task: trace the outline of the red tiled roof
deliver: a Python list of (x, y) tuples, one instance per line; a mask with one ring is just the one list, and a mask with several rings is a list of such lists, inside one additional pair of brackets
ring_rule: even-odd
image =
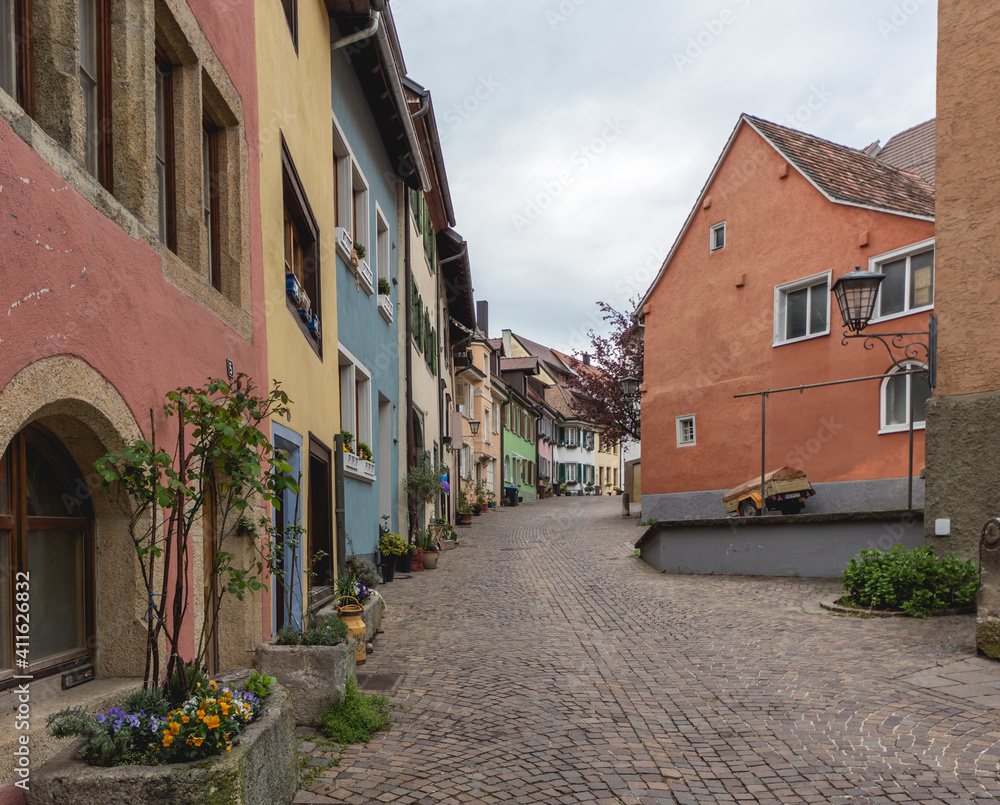
[(743, 117), (802, 173), (828, 196), (837, 201), (914, 215), (934, 217), (934, 189), (928, 182), (916, 175), (870, 156), (866, 153), (748, 115)]
[(512, 337), (517, 339), (524, 348), (524, 349), (550, 366), (558, 372), (565, 374), (566, 369), (557, 357), (553, 350), (549, 348), (516, 334), (512, 334)]
[(527, 371), (538, 372), (538, 359), (533, 356), (526, 356), (524, 357), (515, 357), (509, 358), (503, 357), (500, 359), (501, 371)]
[(487, 342), (493, 350), (501, 350), (503, 345), (502, 339), (487, 339)]
[(935, 119), (931, 119), (892, 137), (876, 155), (878, 160), (898, 168), (916, 173), (933, 187), (935, 183)]

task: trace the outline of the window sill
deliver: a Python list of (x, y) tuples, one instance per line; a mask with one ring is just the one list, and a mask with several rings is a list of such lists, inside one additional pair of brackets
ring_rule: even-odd
[(378, 294), (378, 306), (379, 312), (386, 321), (388, 323), (392, 323), (394, 316), (394, 307), (391, 299), (391, 295), (383, 294)]
[(826, 331), (819, 333), (812, 334), (793, 339), (776, 341), (773, 342), (772, 347), (778, 347), (810, 340), (823, 337), (830, 335), (830, 330), (829, 327)]
[[(881, 428), (878, 432), (879, 435), (895, 433), (909, 433), (909, 425), (892, 425)], [(913, 427), (914, 431), (921, 431), (925, 429), (925, 422), (916, 422)]]
[(369, 483), (374, 483), (376, 479), (374, 463), (363, 459), (353, 453), (347, 452), (344, 455), (344, 467), (345, 475)]
[(682, 443), (678, 443), (677, 446), (678, 448), (687, 447), (691, 447), (696, 446), (696, 442), (686, 442)]
[(290, 298), (286, 294), (286, 307), (292, 316), (307, 342), (319, 358), (322, 360), (322, 353), (321, 342), (314, 337), (292, 303)]
[(932, 312), (934, 308), (933, 304), (924, 306), (881, 317), (871, 319), (869, 323), (871, 325), (878, 324), (891, 321), (913, 315)]

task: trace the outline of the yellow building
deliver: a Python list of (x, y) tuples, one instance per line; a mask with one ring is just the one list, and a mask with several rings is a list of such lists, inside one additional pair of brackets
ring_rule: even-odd
[[(337, 345), (337, 300), (336, 296), (334, 150), (331, 116), (331, 76), (330, 21), (324, 0), (302, 0), (297, 3), (255, 3), (259, 114), (260, 217), (262, 233), (269, 375), (279, 381), (292, 400), (290, 421), (272, 423), (273, 444), (289, 451), (291, 464), (301, 476), (299, 499), (289, 495), (275, 517), (278, 527), (297, 518), (307, 528), (304, 550), (300, 550), (297, 567), (303, 569), (305, 556), (321, 550), (326, 556), (315, 565), (314, 587), (330, 585), (344, 546), (338, 548), (334, 524), (335, 443), (340, 427)], [(277, 584), (272, 597), (272, 632), (286, 622), (297, 622), (306, 603), (300, 591), (307, 586), (303, 575), (288, 613)]]

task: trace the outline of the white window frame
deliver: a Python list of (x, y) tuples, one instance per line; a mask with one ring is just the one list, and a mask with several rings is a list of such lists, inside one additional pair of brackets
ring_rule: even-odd
[(333, 132), (333, 151), (337, 183), (337, 219), (334, 226), (345, 229), (350, 233), (353, 241), (354, 234), (349, 226), (353, 209), (352, 168), (354, 161), (352, 150), (335, 116), (332, 118)]
[(491, 409), (488, 408), (484, 408), (484, 422), (485, 428), (483, 429), (485, 437), (484, 439), (485, 443), (490, 444), (492, 443), (491, 438), (492, 429), (491, 420)]
[(566, 478), (565, 483), (578, 483), (577, 474), (577, 463), (573, 462), (565, 462), (566, 470)]
[[(363, 212), (355, 222), (356, 230), (353, 234), (354, 243), (363, 245), (366, 252), (366, 259), (370, 259), (370, 216), (369, 185), (356, 159), (351, 159), (351, 201), (353, 214), (354, 195), (361, 195), (360, 206)], [(359, 191), (355, 194), (355, 187), (360, 187)]]
[[(353, 356), (342, 344), (338, 344), (338, 357), (342, 416), (343, 422), (341, 426), (348, 430), (347, 425), (351, 425), (356, 430), (353, 434), (355, 449), (359, 442), (364, 442), (371, 448), (373, 443), (372, 376), (370, 370)], [(378, 452), (372, 447), (374, 462), (378, 461)], [(361, 409), (356, 411), (355, 401)], [(374, 480), (365, 476), (363, 480)]]
[(391, 254), (390, 234), (388, 220), (376, 200), (375, 207), (376, 231), (376, 240), (374, 260), (375, 264), (375, 275), (377, 279), (382, 278), (392, 282), (393, 276)]
[[(826, 271), (796, 281), (775, 286), (774, 299), (774, 319), (773, 346), (780, 346), (826, 336), (830, 334), (831, 296), (830, 292), (832, 275), (832, 271)], [(787, 318), (786, 311), (786, 298), (789, 293), (810, 287), (826, 282), (827, 292), (824, 296), (826, 307), (826, 326), (823, 331), (804, 335), (799, 337), (788, 339), (784, 338)], [(808, 294), (810, 306), (813, 295)], [(807, 323), (812, 316), (807, 312)]]
[[(697, 444), (696, 437), (696, 418), (694, 414), (675, 417), (677, 447), (693, 446)], [(691, 439), (687, 439), (685, 433), (684, 423), (690, 421)]]
[[(922, 312), (930, 311), (934, 309), (933, 296), (933, 290), (936, 286), (936, 256), (935, 237), (870, 258), (868, 271), (878, 272), (884, 264), (893, 262), (902, 258), (907, 258), (904, 293), (904, 310), (896, 313), (892, 313), (884, 316), (880, 314), (882, 297), (880, 292), (876, 305), (876, 310), (870, 322), (874, 323), (888, 321)], [(932, 300), (930, 304), (913, 308), (909, 308), (911, 274), (910, 265), (910, 257), (930, 250), (934, 251), (935, 262), (932, 271)]]
[[(726, 222), (723, 221), (710, 227), (710, 252), (714, 252), (724, 250), (726, 243)], [(716, 233), (721, 231), (722, 235), (722, 245), (716, 245)]]
[[(890, 376), (885, 378), (880, 385), (880, 425), (879, 434), (905, 432), (909, 431), (909, 421), (911, 401), (913, 374), (904, 375), (906, 388), (905, 409), (905, 417), (902, 423), (888, 423), (887, 418), (888, 411), (887, 400), (887, 392), (889, 383), (901, 372), (911, 369), (927, 369), (926, 364), (916, 361), (908, 361), (892, 368), (889, 373)], [(913, 426), (914, 430), (925, 430), (925, 420), (915, 420)]]

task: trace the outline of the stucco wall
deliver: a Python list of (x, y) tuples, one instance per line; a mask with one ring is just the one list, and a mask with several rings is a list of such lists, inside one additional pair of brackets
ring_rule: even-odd
[[(356, 273), (340, 255), (336, 256), (338, 326), (337, 339), (371, 374), (371, 410), (372, 432), (370, 445), (378, 457), (380, 439), (405, 441), (405, 430), (401, 430), (400, 360), (398, 327), (401, 315), (388, 324), (377, 311), (377, 295), (355, 284)], [(375, 272), (376, 203), (385, 216), (389, 231), (392, 265), (398, 265), (397, 255), (400, 244), (398, 205), (398, 183), (364, 95), (344, 50), (334, 52), (331, 61), (332, 88), (327, 100), (368, 186), (369, 245), (368, 258)], [(392, 449), (388, 465), (376, 460), (376, 484), (350, 477), (345, 480), (345, 504), (349, 551), (359, 555), (370, 555), (376, 551), (381, 514), (389, 515), (389, 527), (395, 532), (405, 531), (407, 525), (399, 516), (406, 506), (400, 500), (400, 453)], [(392, 433), (383, 434), (379, 425), (379, 404), (380, 394), (392, 407)], [(379, 487), (389, 484), (388, 505), (384, 507)], [(398, 301), (398, 285), (392, 293)], [(371, 38), (365, 46), (376, 47)]]
[[(995, 88), (1000, 78), (1000, 3), (993, 1), (972, 4), (943, 0), (938, 4), (937, 176), (937, 261), (935, 303), (938, 320), (938, 385), (928, 410), (927, 541), (967, 558), (977, 557), (979, 533), (986, 520), (1000, 514), (996, 466), (1000, 455), (1000, 393), (996, 368), (1000, 360), (1000, 341), (992, 337), (1000, 298), (1000, 275), (996, 272), (997, 246), (994, 235), (1000, 228), (1000, 207), (996, 202), (996, 186), (1000, 178), (1000, 165), (995, 146), (995, 125), (998, 109)], [(951, 537), (938, 539), (932, 537), (935, 519), (950, 519)]]
[[(647, 361), (642, 406), (642, 443), (645, 495), (731, 488), (760, 473), (760, 398), (734, 399), (733, 394), (883, 373), (893, 366), (882, 346), (868, 352), (857, 341), (842, 345), (840, 318), (831, 294), (830, 334), (774, 347), (775, 286), (830, 271), (832, 281), (875, 256), (932, 237), (934, 223), (830, 203), (792, 167), (781, 177), (786, 162), (748, 126), (742, 127), (719, 170), (688, 231), (649, 301), (645, 331)], [(774, 395), (767, 400), (767, 470), (787, 464), (804, 469), (813, 483), (900, 477), (907, 473), (907, 433), (880, 434), (880, 380), (863, 383)], [(929, 318), (925, 312), (871, 326), (873, 331), (925, 330)], [(676, 416), (696, 416), (696, 445), (677, 447)], [(726, 221), (726, 248), (709, 252), (709, 227)], [(923, 433), (916, 432), (915, 471), (923, 465)]]

